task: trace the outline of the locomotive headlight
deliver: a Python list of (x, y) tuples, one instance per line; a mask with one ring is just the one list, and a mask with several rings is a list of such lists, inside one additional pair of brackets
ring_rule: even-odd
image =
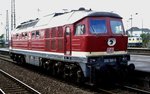
[(96, 62), (96, 59), (90, 59), (89, 61), (91, 62), (89, 63)]
[(127, 57), (123, 57), (122, 60), (123, 61), (129, 61), (131, 59)]
[(127, 61), (127, 57), (123, 57), (122, 60), (123, 61)]
[(120, 63), (120, 64), (125, 65), (127, 65), (128, 58), (127, 57), (123, 57), (121, 62)]

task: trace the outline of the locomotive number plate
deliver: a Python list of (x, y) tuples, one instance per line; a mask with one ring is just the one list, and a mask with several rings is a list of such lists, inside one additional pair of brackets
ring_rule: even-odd
[(114, 48), (113, 47), (109, 47), (108, 49), (107, 47), (107, 53), (113, 53), (114, 52)]

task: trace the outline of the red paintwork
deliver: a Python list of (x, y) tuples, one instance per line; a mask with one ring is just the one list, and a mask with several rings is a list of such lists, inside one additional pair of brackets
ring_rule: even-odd
[[(52, 29), (42, 29), (44, 30), (40, 30), (38, 31), (43, 33), (43, 36), (37, 37), (33, 36), (35, 37), (30, 37), (32, 36), (32, 32), (33, 32), (35, 31), (28, 32), (28, 37), (30, 38), (26, 39), (25, 39), (21, 37), (18, 38), (20, 39), (16, 39), (15, 37), (12, 37), (12, 47), (18, 49), (25, 49), (38, 51), (57, 52), (64, 53), (64, 37), (63, 32), (61, 38), (59, 34), (58, 36), (58, 30), (54, 32), (56, 32), (55, 35), (57, 37), (52, 37), (51, 35)], [(54, 49), (52, 49), (52, 44), (55, 44)], [(62, 45), (61, 49), (60, 46), (60, 45)]]
[(108, 47), (110, 47), (107, 43), (109, 37), (110, 38), (116, 38), (116, 44), (115, 46), (111, 46), (112, 47), (114, 47), (114, 51), (126, 51), (127, 47), (127, 36), (86, 36), (82, 37), (77, 37), (73, 39), (72, 49), (75, 51), (79, 51), (90, 52), (102, 52), (100, 51), (104, 52), (106, 51)]
[(85, 42), (85, 45), (92, 45), (90, 46), (84, 46), (84, 45), (83, 43), (83, 47), (85, 51), (94, 52), (102, 52), (100, 51), (105, 52), (107, 49), (108, 48), (111, 46), (108, 46), (107, 42), (108, 40), (108, 38), (116, 38), (117, 42), (116, 41), (116, 45), (110, 47), (114, 47), (114, 51), (125, 51), (126, 47), (127, 46), (125, 42), (126, 42), (127, 37), (117, 36), (109, 37), (111, 36), (95, 36), (97, 37), (93, 36), (88, 36), (84, 38)]
[[(34, 50), (39, 51), (51, 52), (55, 52), (64, 53), (66, 56), (66, 51), (70, 51), (70, 54), (68, 55), (71, 55), (71, 51), (91, 52), (106, 52), (109, 47), (107, 43), (109, 37), (110, 38), (115, 38), (116, 40), (116, 45), (111, 48), (114, 48), (114, 51), (126, 51), (127, 49), (127, 40), (128, 42), (127, 36), (123, 35), (114, 35), (112, 34), (109, 21), (111, 20), (109, 19), (113, 19), (115, 18), (103, 17), (91, 17), (90, 19), (105, 19), (107, 22), (107, 28), (108, 32), (106, 34), (94, 35), (90, 34), (89, 29), (88, 21), (89, 21), (89, 17), (82, 19), (75, 23), (74, 24), (61, 26), (62, 27), (47, 28), (40, 30), (39, 31), (39, 32), (43, 32), (43, 35), (39, 38), (31, 38), (32, 34), (34, 31), (28, 32), (28, 37), (31, 37), (27, 39), (22, 39), (21, 34), (19, 34), (19, 39), (16, 39), (14, 34), (13, 36), (12, 39), (12, 46), (13, 48), (22, 49)], [(74, 35), (75, 27), (75, 26), (79, 24), (85, 24), (86, 29), (86, 33), (84, 35), (76, 36)], [(66, 27), (69, 27), (71, 32), (72, 33), (68, 36), (69, 35), (65, 35), (65, 31)], [(52, 32), (54, 32), (55, 37), (52, 36)], [(59, 34), (61, 31), (63, 35), (59, 36)], [(120, 19), (114, 19), (117, 20), (122, 20)]]
[[(107, 43), (108, 39), (110, 38), (114, 38), (116, 39), (116, 43), (115, 45), (110, 47), (110, 48), (114, 48), (114, 51), (126, 51), (127, 49), (127, 43), (128, 39), (127, 36), (123, 35), (119, 34), (121, 35), (113, 35), (111, 30), (109, 20), (110, 22), (110, 18), (107, 17), (104, 18), (103, 16), (102, 18), (98, 17), (94, 18), (96, 17), (92, 18), (89, 19), (104, 19), (108, 22), (106, 23), (108, 28), (107, 27), (108, 32), (105, 34), (94, 35), (90, 34), (89, 29), (90, 28), (86, 28), (87, 33), (84, 35), (78, 36), (74, 36), (72, 39), (72, 50), (75, 51), (91, 52), (106, 52), (109, 47)], [(76, 23), (76, 25), (79, 24), (87, 24), (88, 22), (88, 18), (84, 19), (86, 20), (81, 21), (78, 23)], [(122, 20), (120, 19), (113, 19), (115, 20)], [(114, 18), (111, 18), (112, 19)]]

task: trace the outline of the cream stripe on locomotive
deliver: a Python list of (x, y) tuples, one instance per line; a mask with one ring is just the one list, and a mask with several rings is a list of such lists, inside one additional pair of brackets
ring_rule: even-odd
[[(72, 51), (72, 55), (71, 56), (81, 57), (94, 56), (98, 56), (111, 55), (118, 55), (127, 54), (127, 52), (125, 51), (114, 51), (113, 53), (103, 52), (84, 52)], [(61, 55), (61, 56), (65, 54), (63, 53), (53, 52), (49, 52), (37, 51), (27, 50), (17, 49), (13, 49), (11, 50), (15, 52), (16, 51), (30, 52), (33, 53), (45, 54), (49, 55), (47, 54)]]
[(98, 56), (111, 55), (118, 55), (127, 54), (127, 52), (125, 51), (114, 51), (113, 53), (101, 52), (80, 52), (72, 51), (72, 56), (76, 56), (80, 57), (87, 56)]
[(9, 50), (15, 52), (16, 51), (29, 52), (42, 54), (51, 54), (60, 55), (64, 55), (64, 53), (51, 52), (38, 51), (29, 50), (17, 49), (11, 49)]

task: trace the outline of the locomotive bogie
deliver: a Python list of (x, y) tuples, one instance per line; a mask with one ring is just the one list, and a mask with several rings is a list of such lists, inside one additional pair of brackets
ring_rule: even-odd
[(26, 56), (25, 60), (27, 61), (25, 62), (36, 66), (40, 66), (39, 57), (31, 56)]

